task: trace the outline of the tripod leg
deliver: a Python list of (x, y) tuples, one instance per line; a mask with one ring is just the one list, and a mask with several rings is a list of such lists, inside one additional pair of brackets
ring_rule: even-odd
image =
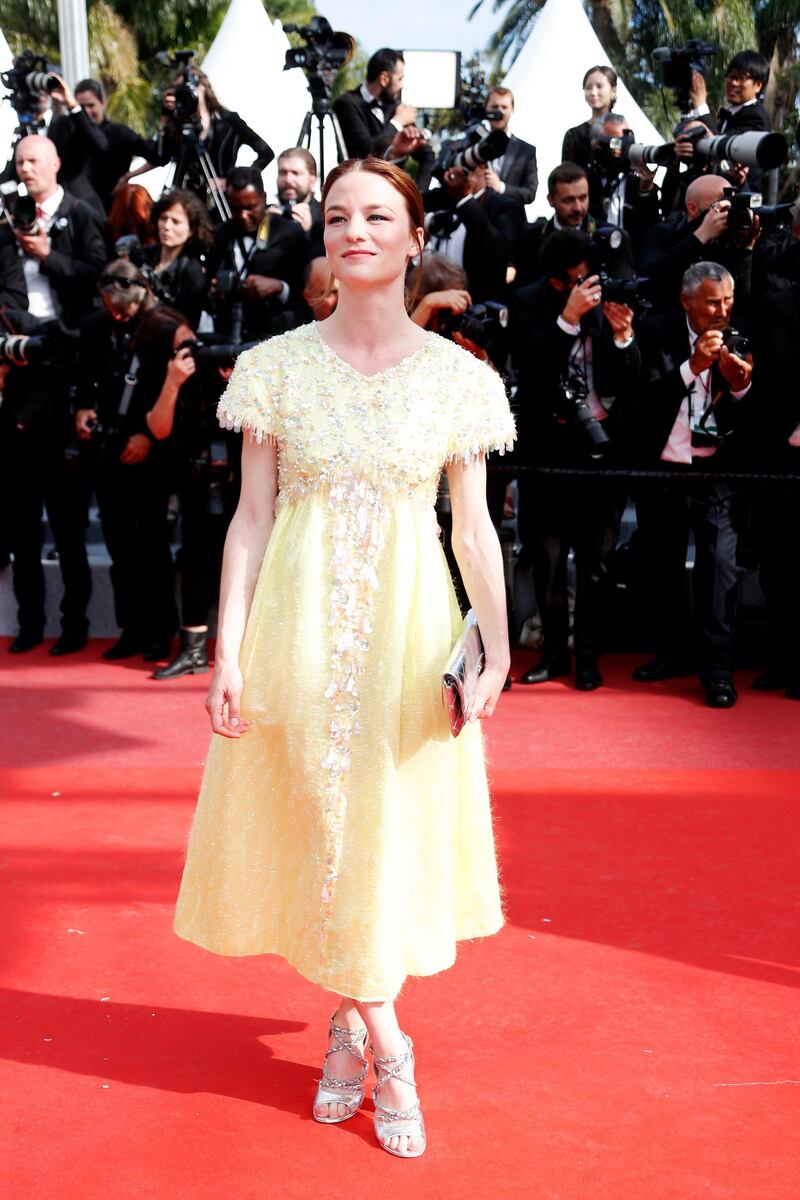
[(310, 148), (311, 136), (312, 112), (310, 111), (305, 114), (296, 145), (301, 147)]
[(219, 185), (207, 151), (198, 145), (196, 149), (197, 156), (205, 181), (213, 202), (222, 220), (230, 220), (232, 216), (226, 197)]

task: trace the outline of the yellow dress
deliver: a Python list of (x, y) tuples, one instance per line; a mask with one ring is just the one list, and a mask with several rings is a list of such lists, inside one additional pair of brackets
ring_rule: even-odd
[(183, 938), (223, 955), (280, 954), (306, 977), (335, 992), (366, 1001), (393, 1000), (407, 975), (429, 975), (453, 965), (457, 940), (496, 933), (502, 918), (481, 734), (477, 723), (452, 739), (439, 679), (461, 619), (434, 517), (438, 477), (447, 462), (510, 446), (515, 431), (504, 389), (495, 371), (432, 332), (421, 348), (391, 369), (367, 378), (336, 356), (312, 324), (271, 340), (240, 356), (218, 410), (222, 423), (277, 442), (280, 484), (275, 520), (256, 588), (240, 655), (244, 681), (242, 712), (253, 724), (241, 739), (212, 738), (178, 900), (175, 930)]

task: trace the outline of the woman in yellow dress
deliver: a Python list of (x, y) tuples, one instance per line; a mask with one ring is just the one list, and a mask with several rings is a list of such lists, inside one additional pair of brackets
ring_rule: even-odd
[[(510, 666), (501, 552), (486, 507), (485, 454), (510, 447), (515, 432), (504, 388), (496, 373), (457, 345), (412, 323), (405, 310), (405, 269), (424, 244), (422, 199), (410, 178), (386, 161), (350, 160), (330, 172), (323, 193), (326, 251), (340, 291), (337, 308), (328, 319), (270, 340), (240, 356), (218, 411), (223, 424), (250, 432), (243, 449), (241, 498), (225, 546), (215, 667), (207, 704), (214, 733), (190, 840), (174, 925), (178, 935), (223, 955), (280, 954), (307, 978), (340, 995), (312, 1115), (331, 1124), (353, 1117), (364, 1099), (368, 1039), (376, 1071), (375, 1126), (380, 1146), (400, 1157), (417, 1157), (425, 1150), (425, 1130), (416, 1094), (412, 1042), (399, 1028), (393, 1004), (407, 975), (430, 975), (453, 965), (457, 941), (496, 933), (502, 916), (479, 720), (492, 715)], [(442, 468), (450, 484), (455, 552), (481, 631), (487, 658), (466, 728), (453, 740), (439, 682), (461, 619), (437, 531), (433, 505)]]

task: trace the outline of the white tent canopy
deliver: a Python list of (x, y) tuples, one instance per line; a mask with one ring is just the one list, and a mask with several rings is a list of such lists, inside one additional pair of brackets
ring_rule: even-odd
[[(536, 146), (540, 182), (535, 202), (526, 209), (529, 217), (552, 214), (546, 199), (548, 175), (560, 162), (564, 132), (588, 119), (589, 111), (583, 96), (582, 79), (590, 67), (607, 63), (607, 56), (579, 0), (548, 0), (535, 22), (531, 33), (503, 82), (514, 94), (516, 106), (511, 131)], [(662, 137), (644, 114), (620, 78), (618, 83), (615, 109), (624, 115), (638, 140), (650, 144), (663, 142)]]
[[(268, 142), (276, 156), (283, 150), (295, 145), (310, 101), (304, 73), (298, 68), (283, 72), (283, 66), (289, 42), (279, 21), (271, 21), (260, 0), (232, 0), (217, 34), (202, 65), (220, 101), (225, 107), (236, 111), (251, 128)], [(138, 178), (155, 196), (159, 195), (172, 168), (157, 168)], [(274, 160), (262, 174), (270, 197), (276, 193), (277, 164)], [(253, 162), (256, 153), (244, 146), (236, 160), (243, 166)], [(335, 163), (335, 148), (326, 143), (326, 162)], [(310, 151), (317, 157), (317, 148), (315, 140)]]
[[(6, 100), (0, 100), (0, 146), (4, 147), (4, 156), (0, 165), (1, 171), (8, 156), (18, 122), (16, 113), (11, 104)], [(0, 28), (0, 71), (4, 72), (10, 69), (13, 64), (13, 57), (4, 34)], [(6, 89), (0, 89), (0, 94), (4, 94)]]

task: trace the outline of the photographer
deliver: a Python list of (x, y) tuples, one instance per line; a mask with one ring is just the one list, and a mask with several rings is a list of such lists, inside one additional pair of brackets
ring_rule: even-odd
[(475, 301), (503, 300), (506, 290), (506, 274), (512, 247), (517, 241), (525, 223), (524, 210), (520, 201), (485, 188), (485, 168), (480, 164), (470, 171), (452, 164), (444, 171), (442, 187), (425, 193), (426, 227), (430, 239), (426, 252), (443, 254), (466, 272), (472, 297)]
[(590, 133), (592, 148), (592, 156), (589, 168), (590, 213), (598, 223), (619, 227), (627, 232), (636, 254), (640, 254), (648, 231), (660, 218), (659, 194), (654, 181), (654, 173), (643, 163), (630, 167), (622, 153), (622, 145), (633, 138), (625, 117), (617, 113), (609, 112), (592, 125)]
[(761, 480), (754, 487), (754, 523), (760, 572), (759, 579), (767, 601), (768, 639), (767, 670), (752, 682), (756, 691), (783, 691), (788, 699), (800, 700), (800, 543), (800, 423), (800, 391), (796, 385), (800, 364), (800, 282), (789, 288), (766, 298), (759, 305), (755, 339), (759, 363), (763, 363), (759, 384), (763, 402), (751, 409), (751, 427), (747, 432), (749, 442), (757, 448), (759, 466), (768, 473), (787, 476), (786, 480)]
[(301, 296), (303, 272), (308, 253), (306, 238), (298, 223), (285, 217), (267, 213), (267, 202), (260, 173), (251, 167), (235, 167), (227, 176), (225, 189), (233, 218), (216, 227), (208, 266), (217, 332), (230, 334), (233, 341), (254, 341), (291, 329), (306, 319)]
[[(103, 270), (99, 282), (103, 310), (87, 318), (80, 336), (76, 429), (85, 449), (84, 458), (93, 476), (103, 533), (112, 564), (110, 573), (120, 637), (102, 656), (110, 661), (142, 654), (149, 663), (168, 657), (177, 619), (174, 595), (174, 573), (166, 514), (173, 483), (168, 457), (155, 444), (146, 419), (159, 394), (171, 350), (164, 352), (157, 337), (159, 305), (140, 269), (127, 260), (116, 260)], [(182, 324), (184, 317), (168, 309), (174, 324)]]
[(548, 178), (548, 202), (553, 211), (552, 218), (541, 217), (525, 226), (514, 248), (512, 258), (515, 267), (514, 286), (518, 289), (531, 283), (539, 277), (539, 259), (543, 245), (552, 234), (561, 229), (575, 229), (592, 234), (596, 225), (594, 218), (589, 216), (589, 185), (587, 172), (583, 167), (568, 161), (562, 163), (551, 172)]
[[(9, 647), (12, 653), (26, 652), (42, 641), (45, 619), (41, 511), (46, 506), (58, 554), (64, 589), (61, 606), (62, 633), (50, 651), (56, 655), (70, 654), (85, 645), (91, 580), (84, 542), (88, 499), (66, 466), (65, 451), (71, 436), (69, 409), (69, 380), (64, 369), (53, 364), (13, 369), (6, 380), (0, 418), (3, 427), (0, 450), (4, 483), (10, 488), (9, 523), (14, 559), (14, 588), (19, 608), (20, 631)], [(56, 182), (60, 163), (52, 140), (32, 136), (21, 139), (14, 150), (17, 175), (27, 190), (28, 213), (23, 223), (20, 197), (11, 222), (0, 226), (0, 306), (17, 305), (41, 321), (56, 321), (64, 334), (75, 334), (93, 303), (94, 281), (107, 256), (104, 226), (94, 210), (69, 194)]]
[(196, 329), (207, 300), (207, 282), (201, 259), (210, 252), (214, 239), (213, 229), (206, 209), (195, 193), (186, 190), (172, 189), (162, 195), (152, 208), (151, 219), (157, 230), (157, 244), (142, 250), (142, 262), (152, 270), (154, 291), (163, 302), (183, 313), (192, 328)]
[[(36, 67), (46, 67), (46, 62), (26, 52), (14, 59), (10, 100), (22, 122), (17, 131), (18, 136), (46, 136), (54, 143), (60, 162), (58, 182), (65, 190), (104, 214), (103, 205), (91, 179), (90, 166), (95, 158), (107, 152), (108, 144), (104, 135), (89, 119), (77, 102), (76, 98), (61, 76), (53, 72), (35, 71)], [(29, 90), (31, 68), (40, 80), (47, 79), (47, 89), (37, 93)], [(3, 181), (17, 179), (14, 152), (1, 177)]]
[(256, 157), (250, 168), (260, 175), (274, 157), (273, 149), (235, 112), (224, 108), (216, 96), (207, 76), (187, 60), (178, 73), (174, 86), (165, 90), (163, 102), (163, 115), (158, 147), (160, 162), (176, 161), (173, 187), (188, 188), (205, 198), (209, 187), (200, 166), (199, 154), (206, 156), (217, 186), (224, 189), (224, 179), (235, 166), (240, 148), (244, 145), (254, 150)]
[[(699, 262), (684, 272), (679, 306), (666, 316), (649, 318), (640, 328), (644, 371), (632, 420), (633, 442), (641, 466), (668, 467), (686, 479), (647, 482), (641, 485), (636, 502), (643, 573), (648, 589), (647, 610), (652, 621), (657, 656), (633, 672), (636, 680), (650, 682), (692, 672), (699, 660), (701, 680), (709, 707), (731, 708), (738, 698), (733, 682), (733, 647), (737, 574), (736, 562), (735, 487), (723, 479), (703, 483), (692, 479), (693, 471), (719, 470), (732, 458), (728, 439), (746, 414), (753, 367), (748, 345), (728, 329), (734, 302), (734, 281), (728, 270), (714, 262)], [(695, 540), (693, 625), (689, 618), (685, 589), (687, 544), (690, 529)]]
[(270, 206), (270, 212), (275, 212), (296, 221), (307, 237), (309, 259), (324, 256), (323, 223), (320, 204), (314, 195), (317, 179), (317, 166), (314, 157), (308, 150), (301, 147), (295, 147), (284, 151), (278, 156), (278, 174), (277, 178), (278, 206)]
[(225, 536), (238, 499), (240, 435), (223, 434), (216, 416), (216, 404), (233, 365), (230, 359), (219, 369), (213, 362), (205, 366), (201, 357), (213, 348), (199, 348), (188, 326), (174, 321), (175, 314), (163, 309), (158, 319), (162, 351), (171, 350), (157, 401), (146, 414), (147, 427), (160, 448), (167, 447), (172, 467), (173, 486), (178, 492), (181, 517), (181, 606), (180, 645), (177, 653), (168, 664), (154, 671), (153, 678), (160, 680), (177, 678), (188, 673), (205, 673), (208, 669), (207, 641), (209, 616), (218, 596)]
[(363, 158), (372, 155), (400, 163), (409, 155), (418, 162), (417, 183), (422, 192), (428, 187), (433, 160), (433, 154), (426, 141), (424, 133), (416, 127), (417, 111), (414, 107), (403, 103), (401, 97), (404, 75), (404, 61), (402, 52), (382, 47), (368, 61), (365, 83), (339, 96), (332, 106), (345, 144), (348, 157)]
[(727, 180), (717, 175), (702, 175), (688, 186), (685, 196), (685, 213), (662, 222), (649, 231), (642, 258), (642, 270), (650, 279), (649, 296), (657, 312), (670, 312), (677, 305), (684, 273), (693, 264), (710, 259), (725, 266), (735, 280), (737, 311), (745, 307), (750, 297), (753, 249), (760, 232), (760, 223), (756, 212), (738, 208), (731, 220), (732, 196)]
[[(518, 200), (524, 205), (534, 202), (538, 184), (536, 150), (534, 146), (511, 134), (508, 145), (503, 155), (489, 162), (484, 169), (484, 185), (489, 189)], [(510, 89), (503, 87), (495, 87), (487, 94), (486, 111), (495, 111), (501, 114), (498, 118), (489, 121), (490, 128), (506, 133), (514, 111), (514, 97)]]
[(600, 648), (599, 612), (600, 582), (616, 543), (627, 490), (624, 481), (602, 478), (602, 464), (619, 462), (626, 422), (625, 408), (640, 371), (640, 355), (632, 327), (633, 309), (623, 304), (605, 301), (594, 266), (596, 250), (592, 239), (578, 230), (555, 231), (544, 244), (540, 262), (543, 278), (514, 293), (512, 356), (517, 370), (517, 456), (522, 466), (598, 468), (597, 478), (519, 474), (518, 522), (523, 551), (533, 570), (534, 587), (542, 619), (545, 645), (542, 661), (522, 677), (524, 683), (544, 682), (569, 673), (567, 563), (570, 547), (575, 552), (576, 596), (574, 633), (576, 687), (592, 691), (603, 683), (596, 659)]
[[(90, 182), (101, 202), (106, 213), (110, 212), (114, 194), (134, 176), (149, 170), (159, 162), (157, 143), (155, 139), (146, 139), (124, 124), (110, 121), (106, 114), (106, 97), (102, 84), (96, 79), (85, 79), (76, 84), (75, 101), (91, 124), (105, 138), (104, 148), (95, 143), (88, 159), (87, 170)], [(142, 156), (146, 163), (135, 172), (131, 172), (131, 159)]]

